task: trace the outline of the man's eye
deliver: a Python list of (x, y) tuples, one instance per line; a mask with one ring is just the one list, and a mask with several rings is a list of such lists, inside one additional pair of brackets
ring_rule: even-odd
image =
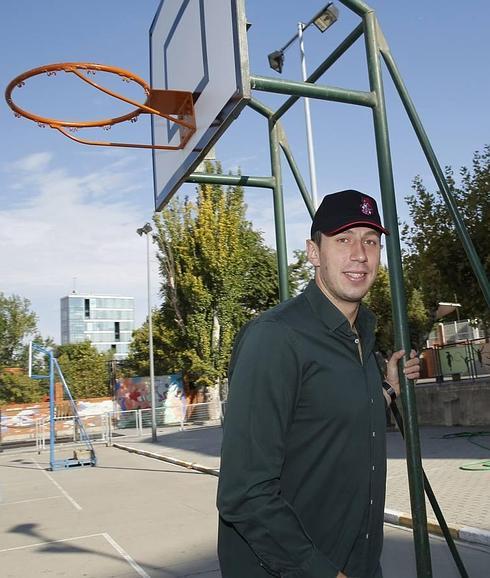
[(367, 239), (366, 241), (365, 239), (365, 244), (372, 246), (377, 246), (378, 244), (378, 240), (376, 239)]
[(342, 243), (347, 243), (349, 241), (348, 237), (341, 237), (337, 239), (337, 242)]

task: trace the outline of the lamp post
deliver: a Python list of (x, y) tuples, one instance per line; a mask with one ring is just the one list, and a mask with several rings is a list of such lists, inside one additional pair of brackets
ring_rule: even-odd
[[(274, 70), (281, 73), (284, 63), (284, 53), (294, 41), (298, 38), (300, 51), (302, 74), (303, 83), (307, 80), (307, 72), (303, 38), (303, 32), (313, 23), (323, 34), (338, 18), (338, 11), (331, 1), (326, 6), (315, 15), (308, 23), (298, 22), (298, 32), (281, 48), (268, 55), (269, 65)], [(309, 98), (305, 97), (304, 102), (307, 145), (308, 160), (310, 177), (311, 191), (311, 197), (315, 209), (318, 205), (318, 199), (315, 158), (311, 120)]]
[[(305, 122), (306, 126), (307, 148), (309, 168), (311, 189), (311, 199), (314, 206), (316, 209), (318, 206), (318, 195), (317, 190), (316, 167), (311, 119), (310, 110), (310, 101), (308, 97), (304, 97)], [(304, 23), (300, 22), (298, 24), (298, 34), (301, 60), (302, 76), (303, 81), (305, 82), (307, 78), (306, 58), (304, 50), (303, 33), (305, 29)]]
[(139, 236), (146, 235), (147, 245), (147, 293), (148, 315), (148, 330), (149, 352), (150, 384), (151, 406), (151, 420), (152, 442), (157, 442), (156, 411), (156, 399), (155, 390), (154, 367), (153, 345), (152, 322), (151, 297), (150, 270), (150, 240), (149, 235), (152, 230), (152, 226), (148, 222), (142, 227), (137, 229), (136, 231)]

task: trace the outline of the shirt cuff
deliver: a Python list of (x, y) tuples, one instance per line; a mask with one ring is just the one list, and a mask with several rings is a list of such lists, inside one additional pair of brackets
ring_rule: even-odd
[(293, 571), (288, 571), (280, 576), (283, 578), (336, 578), (339, 571), (325, 555), (319, 551), (315, 549), (312, 555), (301, 568)]

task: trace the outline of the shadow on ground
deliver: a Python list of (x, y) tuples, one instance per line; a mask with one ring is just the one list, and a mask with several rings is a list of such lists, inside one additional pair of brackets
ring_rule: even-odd
[[(420, 427), (420, 440), (422, 457), (426, 459), (456, 459), (479, 460), (490, 459), (490, 424), (486, 427), (446, 427), (442, 426)], [(405, 443), (398, 430), (387, 432), (387, 450), (389, 459), (406, 459)]]

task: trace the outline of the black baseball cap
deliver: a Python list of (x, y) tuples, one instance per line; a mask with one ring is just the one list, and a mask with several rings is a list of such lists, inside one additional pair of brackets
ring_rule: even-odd
[(345, 190), (325, 196), (318, 208), (314, 216), (311, 228), (311, 238), (317, 230), (327, 235), (334, 235), (344, 230), (352, 227), (361, 226), (370, 227), (387, 235), (390, 233), (382, 225), (375, 199), (368, 195), (355, 190)]

